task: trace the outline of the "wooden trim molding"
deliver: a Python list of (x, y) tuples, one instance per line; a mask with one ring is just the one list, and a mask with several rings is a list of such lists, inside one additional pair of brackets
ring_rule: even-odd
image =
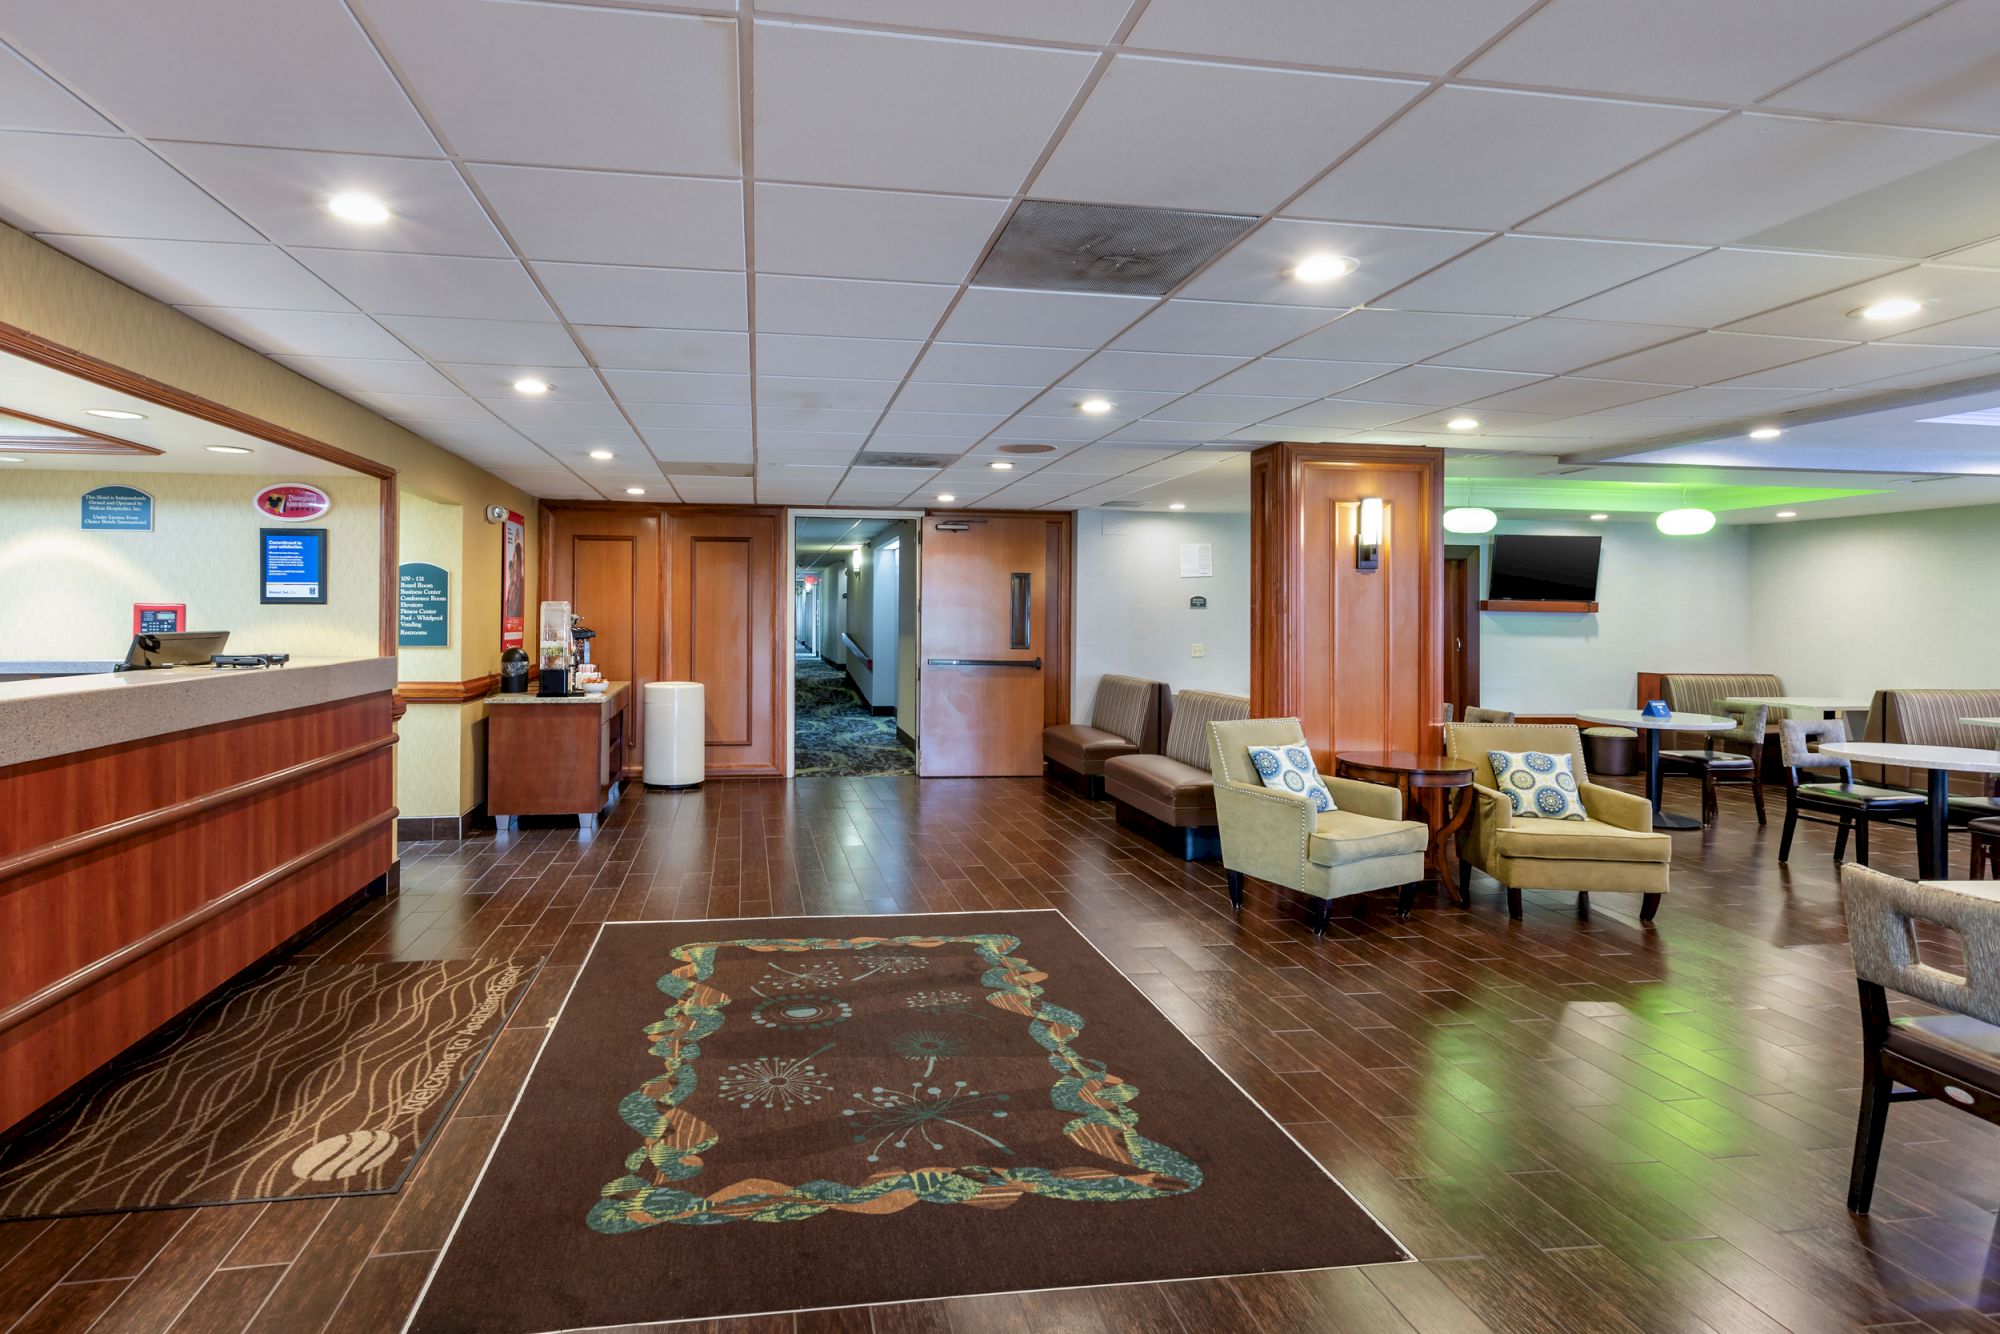
[(257, 896), (394, 821), (398, 812), (392, 807), (299, 854), (214, 899), (70, 973), (0, 1011), (0, 1034), (9, 1030), (192, 931), (200, 925)]
[(483, 698), (492, 693), (499, 683), (499, 674), (487, 674), (455, 682), (399, 682), (395, 689), (396, 696), (409, 703), (441, 703), (460, 704)]
[(1482, 600), (1479, 605), (1480, 612), (1507, 613), (1549, 613), (1592, 614), (1599, 610), (1598, 602), (1564, 601)]

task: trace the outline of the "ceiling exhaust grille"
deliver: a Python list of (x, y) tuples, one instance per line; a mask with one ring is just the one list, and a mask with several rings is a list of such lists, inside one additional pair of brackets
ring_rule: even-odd
[(945, 468), (958, 460), (956, 456), (908, 453), (865, 452), (853, 462), (856, 467), (921, 469), (935, 470)]
[(1255, 217), (1158, 209), (1029, 200), (1019, 206), (973, 279), (973, 285), (1082, 292), (1163, 295), (1254, 225)]

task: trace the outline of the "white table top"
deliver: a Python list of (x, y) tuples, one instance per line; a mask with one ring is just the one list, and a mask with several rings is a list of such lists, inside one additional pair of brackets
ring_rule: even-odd
[(1673, 712), (1663, 718), (1649, 716), (1636, 709), (1614, 709), (1610, 710), (1580, 711), (1576, 716), (1593, 723), (1642, 729), (1699, 731), (1728, 731), (1738, 726), (1738, 719), (1691, 712)]
[(1857, 702), (1837, 697), (1808, 697), (1773, 696), (1769, 697), (1725, 697), (1719, 702), (1737, 705), (1765, 705), (1774, 708), (1807, 710), (1819, 712), (1831, 711), (1846, 712), (1866, 711), (1871, 706), (1869, 701)]
[(1972, 726), (2000, 730), (2000, 717), (1968, 717), (1959, 719), (1960, 723)]
[(1822, 744), (1818, 753), (1856, 762), (1880, 764), (1919, 769), (1975, 773), (2000, 773), (2000, 751), (1971, 748), (1854, 741)]

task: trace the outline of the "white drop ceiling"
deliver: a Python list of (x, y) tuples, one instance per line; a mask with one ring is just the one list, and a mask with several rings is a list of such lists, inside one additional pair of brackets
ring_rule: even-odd
[[(1349, 0), (787, 0), (782, 8), (556, 0), (0, 1), (0, 217), (544, 497), (666, 498), (894, 507), (948, 491), (970, 506), (1074, 508), (1145, 496), (1236, 451), (1277, 439), (1425, 444), (1530, 460), (1710, 433), (1735, 466), (1793, 466), (1740, 440), (1750, 422), (1816, 416), (1876, 393), (2000, 372), (2000, 0)], [(1025, 197), (1251, 214), (1249, 232), (1163, 299), (970, 287), (992, 239)], [(2000, 468), (2000, 440), (1924, 453), (1903, 421), (1840, 449), (1883, 471)], [(322, 208), (341, 190), (376, 192), (397, 211), (387, 226), (352, 226)], [(1285, 271), (1315, 251), (1358, 260), (1348, 278), (1308, 288)], [(1924, 300), (1916, 316), (1877, 325), (1850, 313), (1886, 295)], [(855, 466), (879, 452), (949, 455), (943, 470)], [(988, 469), (1008, 442), (1055, 446)], [(554, 387), (538, 399), (510, 388), (529, 375)], [(1116, 405), (1100, 417), (1076, 410), (1092, 394)]]

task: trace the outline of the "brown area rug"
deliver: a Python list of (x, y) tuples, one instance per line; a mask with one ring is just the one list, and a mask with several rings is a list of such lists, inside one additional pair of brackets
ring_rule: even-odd
[(615, 924), (604, 927), (410, 1320), (411, 1331), (505, 1334), (1051, 1288), (1342, 1266), (1407, 1259), (1394, 1240), (1055, 911)]
[(530, 980), (536, 964), (503, 960), (290, 966), (206, 1008), (160, 1052), (85, 1095), (50, 1124), (0, 1149), (0, 1220), (318, 1196), (381, 1193), (399, 1188)]

